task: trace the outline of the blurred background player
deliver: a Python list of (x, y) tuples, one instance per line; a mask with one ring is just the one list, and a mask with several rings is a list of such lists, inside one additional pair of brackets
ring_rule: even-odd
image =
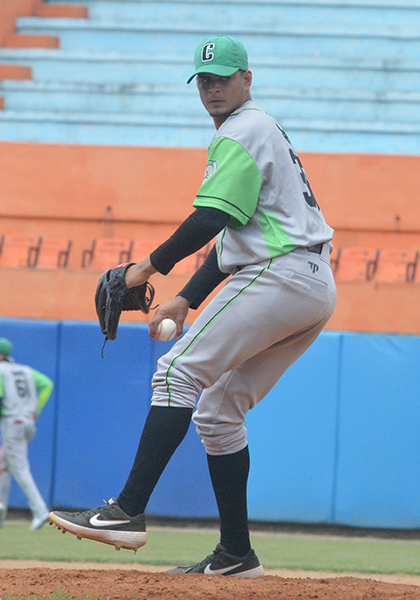
[(2, 441), (0, 487), (0, 527), (6, 517), (12, 475), (28, 500), (29, 507), (32, 513), (31, 530), (39, 529), (48, 521), (49, 513), (47, 506), (39, 491), (31, 473), (28, 457), (28, 446), (36, 432), (35, 424), (41, 411), (50, 397), (53, 387), (53, 382), (47, 376), (28, 366), (16, 363), (11, 357), (14, 345), (3, 336), (0, 340), (0, 412)]

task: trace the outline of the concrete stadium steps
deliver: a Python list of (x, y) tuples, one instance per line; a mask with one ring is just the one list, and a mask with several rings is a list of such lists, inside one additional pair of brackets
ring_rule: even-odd
[(61, 48), (69, 50), (79, 50), (106, 51), (111, 48), (123, 52), (134, 52), (159, 53), (165, 48), (177, 53), (185, 53), (196, 47), (202, 39), (214, 32), (232, 35), (240, 38), (246, 46), (250, 55), (255, 57), (271, 55), (294, 56), (298, 55), (315, 56), (328, 56), (367, 57), (387, 59), (409, 59), (420, 54), (420, 36), (418, 27), (374, 27), (324, 26), (284, 25), (274, 22), (264, 26), (254, 27), (253, 23), (246, 26), (222, 23), (218, 24), (214, 19), (207, 23), (202, 17), (199, 22), (185, 22), (181, 25), (151, 18), (145, 18), (138, 21), (107, 21), (88, 19), (62, 19), (31, 17), (19, 17), (15, 23), (20, 35), (46, 35), (59, 38)]
[(30, 48), (60, 48), (60, 41), (58, 36), (38, 34), (27, 34), (13, 33), (5, 36), (5, 46), (12, 48), (21, 48), (25, 47)]
[(78, 5), (75, 3), (65, 0), (63, 3), (57, 2), (50, 3), (45, 1), (40, 4), (34, 6), (34, 14), (39, 17), (68, 18), (88, 18), (89, 15), (87, 5)]
[[(23, 65), (31, 68), (34, 81), (54, 82), (70, 82), (131, 85), (136, 84), (185, 84), (193, 69), (191, 54), (167, 55), (158, 53), (151, 56), (144, 53), (93, 52), (37, 49), (15, 49), (0, 48), (0, 64)], [(297, 88), (313, 88), (342, 91), (351, 90), (363, 90), (380, 95), (392, 91), (412, 93), (420, 91), (420, 61), (386, 60), (361, 59), (354, 61), (344, 58), (284, 57), (276, 56), (253, 59), (250, 68), (254, 71), (253, 86)]]
[(185, 56), (168, 57), (164, 55), (155, 55), (150, 57), (146, 54), (133, 53), (128, 55), (115, 52), (96, 52), (53, 50), (34, 49), (30, 51), (26, 49), (19, 49), (13, 50), (0, 47), (0, 64), (10, 64), (25, 65), (31, 67), (34, 81), (78, 82), (82, 83), (113, 84), (129, 85), (141, 83), (162, 84), (169, 82), (186, 82), (191, 73), (193, 66), (191, 55)]
[[(0, 82), (0, 93), (7, 97), (6, 109), (12, 111), (59, 111), (81, 113), (97, 113), (100, 106), (101, 112), (109, 114), (135, 114), (194, 116), (208, 115), (198, 99), (198, 93), (195, 86), (178, 85), (134, 84), (130, 85), (81, 83), (38, 82), (30, 80)], [(381, 93), (351, 90), (342, 91), (306, 88), (283, 88), (254, 86), (253, 97), (269, 113), (280, 121), (284, 119), (301, 119), (348, 120), (350, 114), (353, 120), (376, 121), (414, 122), (419, 119), (420, 93), (388, 92)]]
[[(8, 140), (40, 142), (148, 146), (201, 147), (207, 146), (214, 132), (212, 121), (208, 117), (161, 115), (115, 115), (96, 113), (89, 113), (29, 111), (0, 111), (0, 139)], [(283, 119), (281, 123), (297, 149), (305, 151), (388, 153), (419, 154), (420, 124), (398, 122), (373, 122), (321, 120)]]
[[(0, 48), (0, 64), (4, 69), (26, 69), (25, 77), (32, 73), (32, 81), (0, 80), (0, 92), (3, 108), (0, 112), (0, 140), (13, 140), (142, 145), (206, 146), (213, 135), (213, 125), (200, 103), (194, 84), (185, 85), (193, 69), (192, 50), (207, 35), (222, 33), (239, 36), (247, 46), (254, 75), (252, 97), (287, 129), (297, 148), (309, 151), (348, 151), (420, 153), (420, 60), (412, 60), (420, 55), (420, 3), (416, 0), (306, 0), (297, 4), (289, 0), (229, 0), (210, 3), (194, 0), (156, 0), (149, 2), (126, 0), (72, 0), (72, 4), (85, 9), (75, 13), (79, 18), (20, 17), (16, 19), (17, 36), (46, 36), (60, 41), (60, 48)], [(65, 5), (68, 0), (43, 0), (44, 15)]]
[(4, 80), (21, 80), (25, 79), (28, 80), (32, 78), (32, 71), (29, 67), (18, 64), (0, 64), (0, 83)]
[[(300, 21), (315, 26), (326, 26), (365, 27), (369, 21), (379, 27), (389, 26), (394, 27), (415, 27), (420, 25), (420, 8), (417, 0), (388, 0), (347, 1), (333, 2), (329, 0), (303, 0), (296, 6), (296, 0), (283, 1), (275, 0), (264, 0), (260, 2), (255, 0), (216, 0), (210, 3), (196, 0), (156, 0), (152, 1), (130, 0), (72, 0), (72, 4), (79, 4), (87, 9), (90, 18), (95, 20), (132, 21), (143, 19), (154, 21), (161, 18), (168, 23), (180, 25), (189, 22), (225, 27), (233, 25), (249, 28), (250, 23), (255, 30), (276, 23), (284, 25), (297, 25), (297, 14)], [(45, 4), (66, 4), (69, 0), (46, 0)]]

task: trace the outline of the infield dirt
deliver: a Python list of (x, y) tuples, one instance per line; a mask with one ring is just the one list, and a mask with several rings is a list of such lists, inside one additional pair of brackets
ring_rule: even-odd
[(53, 563), (0, 561), (0, 598), (7, 596), (45, 598), (56, 592), (61, 592), (78, 599), (87, 595), (93, 600), (98, 598), (110, 600), (251, 600), (305, 600), (309, 599), (338, 600), (420, 600), (420, 577), (404, 575), (340, 575), (327, 573), (268, 571), (263, 579), (241, 579), (218, 576), (191, 575), (185, 576), (171, 576), (164, 573), (164, 567), (108, 565), (69, 563)]

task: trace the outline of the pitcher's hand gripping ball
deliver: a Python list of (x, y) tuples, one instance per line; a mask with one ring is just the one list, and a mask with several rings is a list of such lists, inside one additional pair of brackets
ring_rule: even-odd
[(128, 311), (139, 310), (148, 315), (151, 308), (155, 293), (154, 287), (148, 282), (142, 284), (128, 289), (125, 280), (125, 273), (128, 268), (136, 263), (123, 263), (101, 274), (97, 287), (95, 295), (95, 304), (100, 326), (103, 334), (106, 336), (104, 341), (116, 339), (120, 316), (122, 311)]
[(177, 325), (173, 320), (169, 318), (164, 318), (161, 322), (158, 327), (158, 332), (159, 340), (166, 341), (170, 341), (175, 337), (177, 329)]

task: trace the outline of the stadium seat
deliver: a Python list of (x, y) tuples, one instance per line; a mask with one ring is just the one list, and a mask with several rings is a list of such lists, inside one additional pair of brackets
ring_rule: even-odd
[(211, 244), (207, 245), (195, 253), (185, 258), (181, 261), (175, 265), (171, 272), (175, 274), (184, 275), (193, 275), (206, 259), (207, 255), (211, 248)]
[(28, 260), (28, 266), (40, 268), (48, 268), (52, 269), (57, 268), (67, 268), (72, 242), (73, 241), (57, 238), (49, 238), (41, 237), (39, 240), (39, 248), (30, 248)]
[(0, 266), (5, 267), (27, 267), (37, 260), (42, 240), (42, 238), (37, 236), (25, 236), (3, 235), (0, 239)]
[(134, 262), (139, 262), (143, 260), (149, 256), (165, 239), (159, 240), (155, 239), (153, 240), (135, 240), (132, 247), (132, 252), (131, 257)]
[(340, 256), (341, 252), (341, 249), (338, 249), (334, 246), (332, 251), (330, 255), (330, 262), (333, 273), (335, 274), (335, 273), (337, 269)]
[(413, 282), (419, 257), (419, 252), (415, 251), (406, 251), (391, 249), (381, 250), (375, 277), (375, 281), (389, 283), (396, 283)]
[(335, 268), (335, 277), (337, 281), (367, 281), (372, 280), (376, 272), (380, 251), (375, 249), (358, 247), (350, 247), (346, 248), (342, 248), (337, 252)]
[(68, 240), (56, 238), (17, 236), (11, 236), (7, 235), (1, 237), (0, 244), (0, 266), (17, 267), (58, 268), (64, 268), (68, 266), (69, 256), (72, 242)]
[[(178, 275), (192, 275), (201, 265), (204, 261), (211, 247), (211, 243), (197, 252), (185, 258), (176, 264), (170, 273)], [(132, 250), (132, 260), (137, 261), (142, 260), (151, 254), (162, 242), (157, 240), (146, 240), (144, 241), (135, 241)]]
[(122, 239), (104, 239), (99, 239), (93, 240), (91, 248), (83, 250), (82, 255), (82, 268), (105, 270), (113, 267), (119, 264), (131, 261), (133, 241)]

